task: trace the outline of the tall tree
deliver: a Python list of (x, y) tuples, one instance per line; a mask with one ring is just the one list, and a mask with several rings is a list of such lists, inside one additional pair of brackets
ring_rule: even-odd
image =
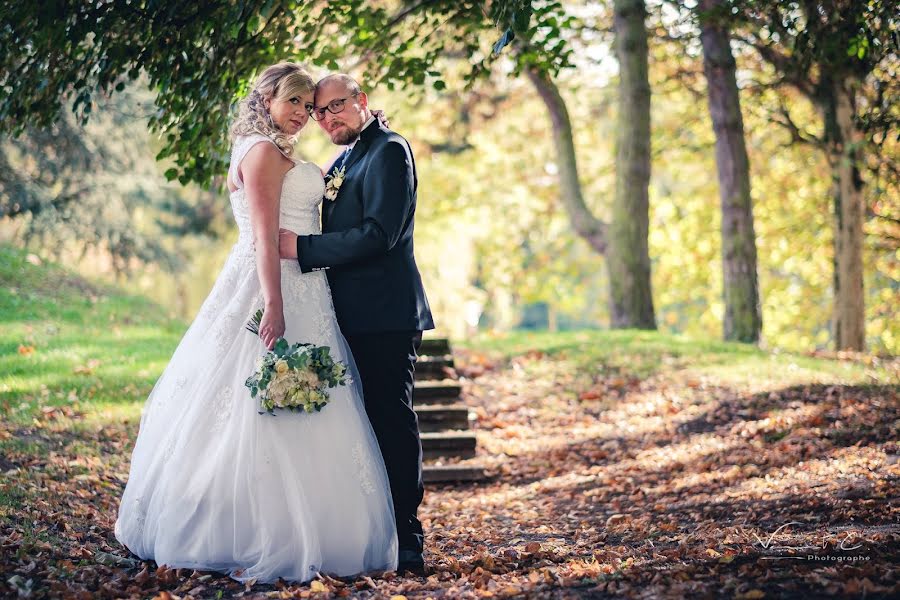
[(859, 80), (855, 75), (837, 72), (833, 78), (823, 77), (821, 104), (825, 118), (825, 137), (830, 166), (832, 170), (832, 193), (835, 218), (835, 260), (834, 279), (835, 301), (833, 321), (837, 349), (863, 350), (865, 346), (865, 309), (863, 271), (864, 213), (863, 183), (860, 173), (862, 135), (854, 122), (856, 111), (856, 97)]
[(610, 308), (613, 327), (656, 328), (651, 286), (651, 274), (648, 244), (649, 216), (650, 142), (650, 107), (651, 93), (648, 76), (648, 47), (646, 25), (646, 8), (643, 0), (614, 0), (614, 46), (619, 65), (618, 124), (616, 167), (616, 189), (609, 232), (609, 247), (607, 255), (611, 287)]
[(525, 71), (528, 78), (534, 86), (548, 111), (552, 126), (559, 169), (560, 198), (573, 229), (581, 237), (598, 253), (606, 255), (608, 248), (608, 225), (596, 217), (586, 205), (579, 176), (577, 154), (574, 144), (572, 126), (567, 106), (556, 83), (550, 75), (536, 68), (530, 68)]
[(749, 166), (740, 101), (735, 72), (736, 66), (730, 43), (730, 36), (727, 21), (730, 11), (726, 0), (700, 0), (697, 9), (700, 20), (700, 35), (704, 59), (704, 70), (708, 85), (708, 104), (716, 139), (716, 155), (722, 220), (721, 231), (723, 274), (723, 293), (725, 309), (723, 328), (725, 339), (753, 343), (758, 342), (762, 323), (758, 285), (756, 240), (753, 217)]
[[(863, 350), (865, 345), (865, 306), (863, 290), (863, 253), (865, 209), (861, 171), (868, 134), (866, 113), (873, 113), (871, 104), (863, 111), (859, 105), (860, 91), (883, 60), (896, 59), (900, 44), (898, 11), (895, 0), (805, 0), (801, 2), (784, 3), (773, 0), (747, 0), (735, 4), (737, 15), (748, 25), (743, 28), (742, 39), (755, 48), (776, 71), (779, 79), (773, 83), (793, 86), (804, 94), (818, 107), (823, 119), (822, 136), (804, 133), (795, 124), (786, 108), (782, 109), (779, 120), (798, 141), (815, 144), (825, 151), (831, 170), (834, 217), (834, 294), (833, 327), (835, 345), (839, 349)], [(887, 126), (896, 125), (896, 119), (887, 118)]]
[[(609, 301), (611, 326), (617, 328), (639, 328), (652, 329), (656, 327), (652, 297), (648, 243), (649, 218), (647, 189), (650, 171), (650, 124), (649, 111), (650, 91), (647, 76), (647, 43), (642, 2), (625, 2), (625, 8), (616, 11), (616, 42), (620, 65), (619, 137), (617, 141), (616, 174), (617, 184), (610, 223), (606, 223), (593, 214), (586, 204), (580, 179), (571, 121), (566, 103), (554, 78), (553, 71), (533, 62), (531, 48), (525, 43), (518, 46), (517, 57), (524, 66), (524, 72), (540, 96), (549, 114), (557, 157), (561, 201), (574, 231), (607, 260), (609, 271)], [(546, 11), (539, 9), (534, 12), (538, 25), (551, 18), (553, 26), (571, 27), (573, 23), (559, 23), (558, 17), (548, 17)]]

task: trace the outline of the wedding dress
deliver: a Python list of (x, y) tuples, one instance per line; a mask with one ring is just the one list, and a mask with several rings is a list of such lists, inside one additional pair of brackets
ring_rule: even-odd
[[(320, 412), (309, 414), (277, 410), (276, 416), (258, 413), (258, 402), (244, 385), (265, 348), (257, 336), (244, 329), (247, 321), (264, 302), (256, 270), (248, 203), (237, 170), (243, 157), (256, 143), (271, 143), (265, 135), (238, 136), (233, 147), (229, 177), (239, 188), (229, 196), (240, 234), (211, 292), (146, 401), (115, 526), (115, 537), (136, 555), (161, 565), (225, 572), (238, 581), (309, 581), (318, 571), (346, 577), (368, 571), (396, 569), (398, 548), (390, 488), (378, 443), (365, 412), (361, 388), (350, 350), (338, 327), (324, 270), (303, 274), (296, 260), (281, 260), (281, 280), (286, 328), (285, 340), (329, 346), (333, 357), (348, 364), (353, 384), (329, 389), (330, 401)], [(318, 166), (297, 160), (283, 181), (280, 205), (280, 226), (302, 234), (320, 233), (319, 207), (325, 187)]]

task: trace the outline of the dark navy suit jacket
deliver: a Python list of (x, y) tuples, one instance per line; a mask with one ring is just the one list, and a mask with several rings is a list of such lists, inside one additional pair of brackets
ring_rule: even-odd
[(322, 211), (323, 233), (319, 235), (300, 235), (297, 242), (298, 259), (303, 272), (326, 268), (338, 322), (345, 335), (399, 331), (421, 331), (435, 328), (413, 252), (414, 221), (416, 206), (417, 178), (413, 154), (406, 139), (383, 126), (376, 120), (363, 130), (351, 152), (335, 163), (329, 174), (344, 166), (345, 177), (335, 202), (324, 198)]

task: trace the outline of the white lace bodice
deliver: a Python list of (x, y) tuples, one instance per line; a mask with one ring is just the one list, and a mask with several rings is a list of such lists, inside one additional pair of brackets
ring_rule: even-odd
[[(295, 165), (285, 176), (282, 188), (280, 203), (280, 226), (301, 235), (321, 233), (319, 208), (324, 192), (324, 181), (320, 168), (312, 163), (291, 159)], [(239, 232), (239, 239), (234, 250), (246, 250), (249, 254), (253, 252), (249, 206), (242, 181), (238, 175), (238, 167), (249, 150), (258, 143), (274, 143), (268, 138), (260, 133), (247, 136), (238, 136), (233, 145), (228, 178), (237, 188), (230, 196), (230, 201)]]

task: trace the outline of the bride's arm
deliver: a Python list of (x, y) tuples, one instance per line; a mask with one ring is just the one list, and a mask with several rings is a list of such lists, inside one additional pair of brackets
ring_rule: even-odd
[(270, 350), (278, 338), (283, 336), (285, 329), (281, 288), (281, 276), (278, 238), (280, 197), (286, 168), (284, 164), (285, 159), (273, 144), (261, 143), (253, 147), (242, 160), (240, 168), (246, 191), (253, 234), (257, 271), (264, 297), (265, 309), (259, 329), (259, 338)]

